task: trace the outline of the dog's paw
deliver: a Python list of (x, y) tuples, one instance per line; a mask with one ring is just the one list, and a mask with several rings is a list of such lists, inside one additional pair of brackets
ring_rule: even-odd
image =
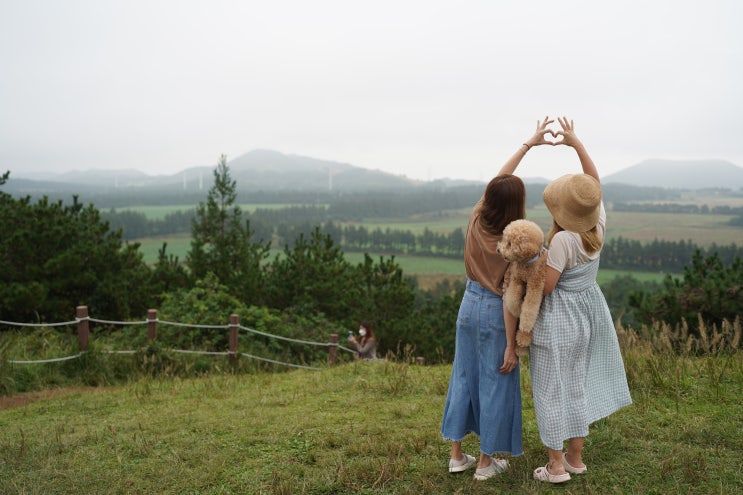
[(518, 330), (516, 334), (516, 343), (518, 347), (528, 348), (531, 343), (532, 337), (531, 333), (528, 333), (521, 330)]

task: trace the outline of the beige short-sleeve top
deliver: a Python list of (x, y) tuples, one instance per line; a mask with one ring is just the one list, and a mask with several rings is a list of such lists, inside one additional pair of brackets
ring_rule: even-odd
[(485, 288), (498, 295), (503, 295), (502, 283), (508, 264), (497, 251), (497, 245), (503, 235), (493, 235), (483, 228), (478, 220), (482, 206), (482, 198), (475, 206), (469, 219), (465, 240), (464, 257), (466, 274), (469, 279), (476, 281)]

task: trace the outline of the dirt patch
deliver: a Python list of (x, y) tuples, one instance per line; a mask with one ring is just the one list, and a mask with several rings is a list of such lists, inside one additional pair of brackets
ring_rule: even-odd
[(86, 392), (100, 390), (102, 388), (94, 387), (73, 387), (75, 388), (54, 389), (22, 393), (10, 396), (0, 396), (0, 410), (21, 407), (33, 402), (78, 392)]

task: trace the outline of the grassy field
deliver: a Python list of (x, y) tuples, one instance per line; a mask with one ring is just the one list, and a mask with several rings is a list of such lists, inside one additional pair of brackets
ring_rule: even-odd
[[(607, 214), (607, 238), (621, 237), (646, 243), (654, 240), (679, 241), (692, 241), (701, 246), (708, 246), (714, 243), (718, 245), (727, 245), (740, 242), (743, 235), (743, 229), (726, 224), (734, 216), (728, 215), (694, 215), (662, 213), (616, 212), (610, 210)], [(438, 233), (448, 233), (457, 228), (465, 229), (469, 211), (462, 210), (445, 212), (436, 216), (430, 215), (423, 217), (398, 221), (378, 220), (365, 221), (363, 225), (369, 230), (389, 228), (403, 230), (409, 230), (415, 234), (421, 234), (425, 228)], [(549, 231), (551, 224), (551, 217), (545, 207), (527, 210), (527, 218), (539, 224), (545, 232)]]
[[(725, 215), (693, 215), (650, 213), (608, 212), (608, 237), (621, 237), (646, 243), (654, 240), (691, 241), (701, 246), (708, 246), (712, 244), (725, 245), (740, 243), (742, 229), (725, 224), (732, 217)], [(362, 224), (370, 231), (377, 228), (407, 230), (420, 235), (426, 227), (435, 232), (446, 233), (465, 226), (469, 212), (465, 209), (418, 216), (400, 220), (379, 219), (366, 221)], [(417, 276), (420, 287), (427, 288), (437, 281), (446, 278), (454, 279), (463, 275), (463, 266), (460, 259), (452, 259), (397, 255), (396, 259), (406, 275)], [(138, 239), (146, 263), (155, 263), (158, 252), (164, 242), (168, 242), (167, 253), (177, 256), (183, 262), (190, 247), (189, 235), (184, 234), (163, 238), (152, 238)], [(611, 270), (600, 270), (598, 283), (602, 284), (620, 275), (630, 274), (639, 281), (661, 281), (665, 275), (661, 273), (633, 272), (623, 272)], [(547, 232), (550, 227), (551, 218), (547, 210), (542, 207), (529, 210), (526, 216), (539, 224)], [(150, 219), (175, 211), (176, 206), (131, 208), (145, 213)], [(363, 258), (362, 253), (345, 253), (346, 259), (353, 263), (359, 263)], [(241, 205), (244, 210), (251, 211), (258, 207), (278, 207), (286, 205)], [(278, 250), (271, 253), (272, 260)], [(380, 254), (372, 254), (376, 258)]]
[(611, 212), (607, 217), (607, 231), (610, 238), (621, 237), (646, 243), (654, 240), (677, 241), (691, 241), (698, 245), (706, 247), (712, 244), (723, 245), (740, 244), (743, 234), (743, 229), (726, 224), (734, 216), (726, 215), (690, 215), (655, 213)]
[(159, 251), (162, 247), (163, 243), (167, 243), (166, 252), (169, 255), (176, 255), (181, 261), (185, 261), (186, 255), (190, 249), (190, 234), (180, 234), (166, 237), (152, 237), (140, 239), (131, 242), (136, 242), (140, 243), (140, 251), (143, 255), (146, 263), (151, 264), (157, 261)]
[[(656, 239), (670, 241), (691, 241), (701, 246), (708, 246), (712, 244), (725, 245), (741, 242), (741, 228), (727, 225), (732, 215), (620, 212), (608, 211), (607, 216), (607, 234), (609, 238), (622, 237), (643, 242), (650, 242)], [(437, 233), (448, 233), (458, 228), (465, 228), (469, 213), (468, 209), (443, 211), (435, 214), (419, 215), (403, 219), (368, 219), (362, 223), (369, 230), (388, 228), (409, 231), (417, 235), (421, 234), (425, 228)], [(169, 213), (189, 208), (182, 206), (133, 206), (125, 209), (144, 213), (148, 219), (162, 219)], [(527, 210), (527, 218), (536, 222), (547, 232), (551, 225), (551, 218), (547, 209), (542, 206)], [(285, 204), (240, 204), (243, 211), (249, 212), (259, 208), (280, 208), (290, 206)], [(733, 206), (737, 206), (736, 198), (727, 198), (727, 203), (733, 202)]]
[[(119, 387), (58, 390), (14, 402), (16, 406), (0, 410), (0, 494), (277, 494), (445, 494), (739, 494), (743, 481), (743, 412), (740, 404), (743, 380), (743, 360), (737, 354), (708, 357), (676, 356), (637, 346), (623, 349), (634, 404), (592, 425), (583, 457), (590, 471), (561, 486), (549, 486), (532, 480), (532, 470), (547, 461), (535, 423), (527, 358), (521, 371), (524, 411), (524, 455), (512, 459), (509, 471), (484, 482), (473, 481), (471, 472), (453, 475), (446, 472), (449, 444), (440, 438), (439, 427), (451, 366), (415, 366), (407, 357), (375, 363), (360, 362), (314, 371), (301, 370), (275, 374), (235, 375), (229, 373), (195, 379), (141, 379)], [(465, 452), (476, 454), (479, 446), (474, 435), (464, 441)]]

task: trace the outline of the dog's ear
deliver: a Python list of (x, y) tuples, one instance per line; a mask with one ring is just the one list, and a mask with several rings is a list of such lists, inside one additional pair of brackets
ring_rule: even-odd
[(524, 258), (524, 251), (526, 244), (527, 238), (523, 234), (523, 232), (520, 232), (516, 235), (511, 247), (514, 258), (520, 260)]
[(519, 256), (525, 260), (532, 258), (534, 255), (534, 248), (535, 244), (534, 233), (531, 227), (531, 224), (525, 223), (519, 234)]

